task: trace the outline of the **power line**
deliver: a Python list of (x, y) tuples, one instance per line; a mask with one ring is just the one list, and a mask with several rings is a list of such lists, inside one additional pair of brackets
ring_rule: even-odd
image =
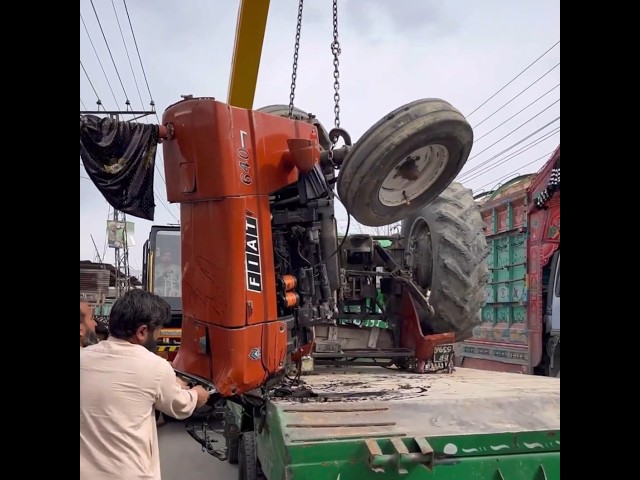
[[(154, 190), (154, 193), (157, 199), (160, 203), (173, 217), (175, 220), (179, 221), (177, 217), (172, 213), (163, 201), (161, 197)], [(154, 161), (156, 170), (158, 173), (164, 184), (165, 182), (166, 185), (166, 182), (156, 161), (155, 163)], [(85, 73), (93, 89), (93, 85), (85, 69)], [(91, 39), (85, 24), (85, 30), (87, 30), (87, 34), (89, 38), (91, 42)], [(105, 77), (107, 78), (107, 82), (109, 82), (108, 77), (106, 77), (106, 73), (103, 67), (103, 73), (105, 73)], [(144, 105), (144, 103), (141, 98), (141, 96), (139, 90), (138, 91), (140, 98), (141, 101)], [(98, 98), (99, 101), (99, 99), (94, 87), (94, 92)], [(94, 46), (94, 51), (97, 56), (97, 52)], [(113, 91), (111, 88), (110, 83), (109, 86), (113, 95)], [(98, 57), (98, 61), (100, 62), (99, 55)], [(81, 61), (81, 66), (84, 68)], [(135, 79), (135, 73), (134, 75), (134, 81)], [(156, 118), (158, 117), (156, 112)], [(125, 49), (126, 47), (126, 42), (125, 44)], [(114, 101), (115, 99), (115, 94), (114, 96)], [(116, 106), (117, 104), (117, 99), (116, 101)], [(160, 152), (158, 149), (158, 153)], [(124, 42), (124, 37), (123, 40)], [(92, 45), (93, 47), (93, 42)], [(102, 68), (102, 63), (101, 66)], [(132, 71), (133, 73), (133, 68)], [(136, 85), (137, 87), (137, 82)]]
[(544, 135), (542, 138), (538, 139), (517, 151), (510, 154), (504, 159), (498, 159), (501, 161), (494, 162), (481, 171), (473, 173), (471, 177), (464, 180), (465, 182), (469, 182), (473, 180), (482, 176), (488, 172), (507, 162), (531, 149), (544, 141), (549, 139), (556, 134), (559, 133), (560, 128), (558, 127), (550, 132)]
[(119, 80), (122, 88), (125, 95), (125, 104), (128, 105), (130, 104), (124, 85), (120, 76), (119, 71), (116, 64), (111, 51), (103, 29), (97, 12), (94, 4), (93, 0), (90, 0), (93, 10), (95, 15), (104, 40), (106, 45), (115, 70)]
[(503, 176), (493, 180), (486, 184), (482, 186), (477, 188), (476, 190), (480, 190), (486, 187), (511, 176), (512, 175), (518, 173), (520, 169), (528, 166), (542, 159), (547, 158), (556, 150), (550, 152), (531, 161), (526, 164), (520, 166), (515, 170), (510, 172)]
[[(502, 160), (500, 157), (503, 153), (500, 153), (483, 162), (467, 172), (464, 172), (458, 177), (466, 181), (470, 175), (474, 178), (477, 174), (481, 174), (491, 169), (490, 165), (495, 164)], [(518, 155), (547, 139), (554, 134), (559, 132), (560, 127), (555, 127), (552, 131), (548, 132), (541, 137), (525, 145), (519, 149), (513, 152), (508, 154), (507, 158), (513, 158)], [(476, 171), (487, 164), (487, 167), (482, 168), (482, 172)], [(497, 159), (497, 161), (492, 161)]]
[(468, 113), (467, 118), (469, 117), (487, 103), (492, 99), (499, 93), (512, 83), (524, 73), (541, 59), (556, 46), (561, 42), (558, 41), (531, 63), (511, 80), (480, 105), (469, 114)]
[(168, 205), (164, 201), (161, 196), (155, 189), (155, 184), (154, 186), (154, 193), (155, 197), (159, 202), (167, 211), (171, 216), (179, 222), (179, 220), (169, 209)]
[(141, 271), (143, 269), (139, 268), (139, 264), (138, 264), (136, 259), (131, 259), (130, 262), (133, 267), (133, 269), (137, 271)]
[(178, 223), (180, 222), (179, 218), (174, 215), (169, 209), (167, 205), (165, 204), (161, 202), (161, 203), (163, 206), (167, 211)]
[[(148, 80), (146, 74), (141, 56), (140, 50), (137, 41), (131, 19), (128, 9), (127, 5), (126, 0), (123, 0), (123, 4), (125, 9), (128, 21), (134, 42), (141, 68), (148, 91), (150, 98), (150, 104), (155, 111), (155, 105)], [(155, 162), (156, 171), (157, 171), (164, 184), (166, 185), (166, 180), (162, 174), (157, 162)], [(155, 114), (158, 124), (162, 124), (156, 111)], [(163, 163), (164, 163), (163, 156), (159, 155)], [(158, 155), (160, 152), (158, 149)], [(178, 219), (174, 215), (174, 218)]]
[[(163, 182), (166, 186), (166, 182), (164, 177), (161, 172), (160, 168), (158, 166), (158, 162), (155, 162), (158, 173)], [(164, 165), (164, 159), (162, 154), (159, 152), (161, 152), (158, 148), (157, 152), (158, 156), (162, 158), (162, 161)]]
[(556, 127), (552, 131), (548, 132), (541, 137), (527, 144), (515, 151), (508, 154), (506, 158), (501, 158), (501, 154), (495, 155), (476, 167), (479, 168), (486, 165), (481, 171), (469, 171), (462, 174), (460, 178), (466, 181), (472, 180), (494, 168), (495, 165), (499, 165), (529, 150), (540, 143), (546, 140), (560, 131), (560, 127)]
[[(146, 73), (142, 60), (141, 55), (126, 2), (126, 0), (123, 1), (124, 6), (139, 60), (144, 78), (150, 97), (152, 107), (154, 107), (154, 103)], [(124, 93), (127, 98), (127, 105), (129, 105), (129, 100), (120, 75), (116, 65), (98, 15), (93, 0), (90, 0), (106, 45)], [(113, 0), (112, 3), (125, 48), (140, 100), (144, 104), (141, 95), (128, 50), (121, 26)], [(158, 193), (154, 189), (154, 195), (156, 199), (171, 216), (179, 222), (179, 219), (171, 211)], [(91, 39), (87, 27), (82, 20), (85, 26), (85, 30), (88, 36), (100, 63), (108, 83), (109, 81), (96, 50)], [(158, 165), (158, 162), (154, 162), (156, 170), (162, 181), (166, 186), (166, 181)], [(159, 124), (160, 122), (157, 112), (154, 112)], [(113, 95), (114, 94), (110, 84), (109, 85)]]
[(100, 57), (90, 35), (81, 13), (80, 18), (83, 25), (88, 38), (101, 68), (113, 97), (117, 108), (119, 109), (118, 102), (105, 70), (103, 65), (100, 59)]
[[(166, 185), (166, 181), (158, 165), (158, 162), (154, 162), (155, 164), (156, 171), (157, 171), (163, 183)], [(157, 157), (161, 159), (164, 165), (164, 159), (160, 149), (157, 149)], [(159, 125), (161, 123), (157, 113), (155, 113)], [(146, 117), (145, 120), (146, 122)]]
[(85, 74), (86, 77), (89, 82), (89, 83), (95, 94), (99, 104), (100, 102), (101, 104), (100, 98), (86, 70), (82, 63), (82, 61), (80, 61), (80, 65)]
[(145, 81), (150, 96), (151, 102), (150, 104), (153, 108), (154, 104), (153, 97), (151, 93), (149, 85), (142, 61), (140, 52), (135, 35), (131, 20), (128, 10), (126, 0), (123, 0), (123, 2), (127, 16), (136, 49), (140, 63), (143, 74)]
[[(157, 171), (165, 186), (166, 188), (166, 182), (164, 177), (162, 174), (157, 162), (154, 162), (156, 171)], [(156, 153), (157, 157), (161, 157), (163, 162), (164, 162), (163, 156), (162, 156), (160, 147), (156, 151)], [(170, 213), (179, 223), (179, 219), (174, 215), (170, 212)], [(168, 207), (164, 207), (166, 208), (168, 212), (169, 211)], [(160, 198), (159, 194), (157, 198)]]
[(461, 174), (461, 176), (465, 176), (481, 167), (482, 165), (486, 164), (492, 160), (505, 153), (512, 149), (529, 138), (543, 130), (552, 124), (559, 120), (560, 117), (557, 118), (546, 124), (517, 142), (513, 144), (505, 149), (484, 162)]
[(84, 110), (87, 110), (86, 106), (83, 101), (81, 97), (80, 99), (80, 103)]
[(485, 118), (477, 124), (472, 127), (475, 128), (479, 126), (487, 120), (493, 116), (516, 99), (530, 88), (536, 84), (546, 76), (560, 65), (560, 61), (557, 64), (533, 82), (503, 105), (491, 114)]
[[(554, 102), (538, 113), (525, 122), (521, 124), (513, 130), (480, 152), (469, 159), (470, 160), (477, 157), (477, 156), (486, 151), (512, 134), (536, 118), (550, 108), (555, 104), (559, 102), (559, 98), (558, 100)], [(559, 119), (561, 117), (557, 117), (554, 121)]]
[(111, 0), (112, 5), (117, 22), (118, 26), (124, 46), (125, 50), (131, 70), (134, 81), (139, 98), (141, 102), (142, 108), (144, 111), (144, 102), (142, 98), (137, 80), (128, 50), (126, 43), (117, 12), (115, 5), (114, 0)]
[(519, 111), (492, 129), (487, 132), (483, 135), (475, 140), (476, 142), (485, 137), (509, 121), (528, 108), (536, 103), (554, 90), (560, 86), (558, 84), (552, 88), (542, 95), (535, 100), (530, 103)]

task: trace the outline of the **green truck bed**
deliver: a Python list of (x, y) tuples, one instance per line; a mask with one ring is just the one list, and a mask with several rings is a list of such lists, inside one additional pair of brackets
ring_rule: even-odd
[(314, 394), (310, 397), (273, 399), (268, 402), (265, 428), (256, 436), (258, 456), (267, 479), (275, 480), (452, 479), (530, 480), (559, 479), (560, 431), (560, 380), (553, 378), (459, 368), (450, 375), (417, 375), (375, 367), (355, 369), (322, 369), (301, 378)]

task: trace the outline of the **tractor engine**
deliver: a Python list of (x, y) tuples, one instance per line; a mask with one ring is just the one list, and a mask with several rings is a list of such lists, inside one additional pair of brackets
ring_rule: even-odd
[[(325, 357), (335, 359), (344, 354), (342, 344), (348, 341), (336, 335), (338, 323), (343, 323), (342, 331), (365, 320), (384, 319), (384, 307), (378, 294), (380, 286), (378, 277), (386, 273), (380, 271), (386, 264), (377, 251), (379, 247), (371, 236), (363, 235), (349, 236), (338, 239), (337, 223), (335, 218), (333, 192), (327, 188), (320, 198), (309, 199), (306, 190), (306, 181), (300, 181), (297, 189), (286, 190), (275, 195), (271, 204), (275, 270), (277, 281), (278, 313), (281, 318), (293, 317), (292, 346), (289, 350), (295, 360), (300, 360), (299, 355), (312, 347), (315, 358)], [(402, 262), (402, 248), (396, 248), (397, 259)], [(388, 337), (386, 347), (393, 348), (393, 339)], [(366, 340), (359, 350), (368, 349)], [(334, 338), (328, 338), (329, 328)], [(363, 335), (368, 333), (356, 327)], [(375, 343), (369, 347), (377, 348)]]

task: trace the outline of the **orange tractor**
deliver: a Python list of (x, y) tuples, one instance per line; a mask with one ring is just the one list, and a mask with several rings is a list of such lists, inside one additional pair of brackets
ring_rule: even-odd
[[(206, 385), (223, 397), (242, 401), (246, 392), (280, 383), (288, 373), (321, 364), (382, 363), (417, 372), (448, 371), (453, 367), (453, 342), (468, 337), (479, 322), (488, 276), (483, 222), (470, 190), (452, 182), (468, 160), (474, 133), (462, 113), (442, 99), (422, 99), (402, 106), (375, 123), (356, 143), (340, 125), (337, 2), (333, 1), (334, 127), (328, 132), (315, 116), (293, 106), (303, 2), (299, 7), (290, 103), (253, 110), (252, 106), (269, 2), (261, 1), (241, 2), (228, 102), (189, 96), (165, 110), (160, 126), (81, 115), (81, 156), (88, 175), (115, 209), (143, 218), (153, 220), (153, 158), (158, 141), (163, 145), (167, 200), (180, 204), (180, 280), (165, 275), (163, 282), (179, 286), (180, 294), (171, 293), (176, 322), (169, 327), (181, 327), (179, 351), (172, 364), (184, 376)], [(362, 225), (377, 227), (403, 221), (402, 235), (382, 237), (349, 234), (351, 216)], [(334, 205), (338, 198), (349, 214), (346, 233), (339, 237)], [(147, 266), (159, 270), (157, 261)]]
[[(472, 145), (472, 129), (459, 112), (444, 100), (425, 99), (402, 106), (377, 123), (353, 146), (348, 133), (338, 127), (328, 132), (314, 117), (297, 110), (289, 117), (286, 106), (255, 111), (233, 107), (210, 98), (187, 98), (167, 108), (160, 127), (87, 117), (80, 120), (86, 160), (112, 138), (115, 145), (126, 145), (135, 129), (147, 133), (147, 141), (163, 140), (168, 201), (181, 203), (181, 245), (182, 325), (180, 350), (172, 364), (185, 377), (208, 386), (222, 397), (244, 402), (246, 392), (279, 384), (292, 369), (300, 373), (304, 356), (308, 363), (350, 365), (375, 362), (415, 372), (450, 371), (453, 365), (453, 342), (467, 337), (478, 323), (488, 274), (485, 258), (487, 253), (482, 221), (470, 191), (451, 183), (466, 161)], [(382, 248), (380, 238), (367, 235), (338, 235), (334, 206), (337, 194), (351, 216), (364, 225), (381, 226), (403, 220), (403, 235), (383, 237), (391, 246)], [(362, 320), (383, 320), (385, 328), (361, 328)], [(343, 147), (333, 148), (340, 136), (346, 141)], [(98, 173), (89, 171), (99, 185)]]

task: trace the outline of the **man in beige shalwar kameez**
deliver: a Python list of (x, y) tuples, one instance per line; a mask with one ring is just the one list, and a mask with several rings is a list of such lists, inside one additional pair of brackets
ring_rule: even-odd
[(161, 326), (170, 318), (170, 306), (157, 295), (139, 290), (132, 290), (116, 301), (112, 307), (109, 323), (109, 339), (83, 349), (80, 353), (80, 480), (161, 480), (157, 430), (154, 409), (180, 420), (189, 417), (196, 407), (204, 405), (210, 396), (204, 388), (197, 386), (191, 389), (177, 378), (170, 364), (154, 353)]

